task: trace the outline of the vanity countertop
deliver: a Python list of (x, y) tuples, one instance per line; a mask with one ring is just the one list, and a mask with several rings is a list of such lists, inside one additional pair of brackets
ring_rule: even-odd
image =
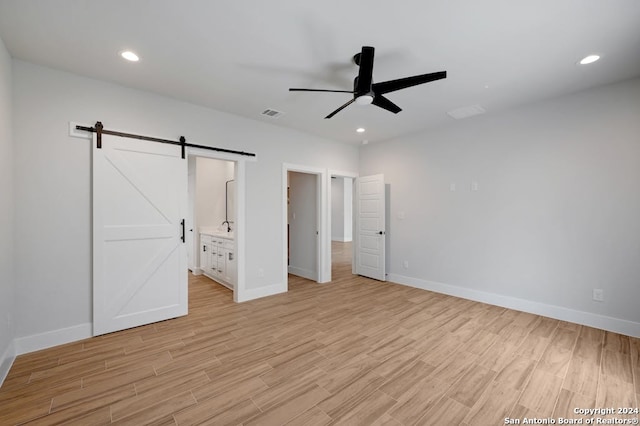
[(233, 240), (234, 238), (234, 232), (228, 232), (219, 230), (217, 227), (200, 227), (199, 229), (199, 233), (201, 234), (210, 235), (214, 237), (221, 238), (229, 239)]

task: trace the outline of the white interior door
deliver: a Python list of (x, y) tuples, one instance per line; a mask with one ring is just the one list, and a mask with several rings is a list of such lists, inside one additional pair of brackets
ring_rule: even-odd
[(380, 174), (355, 178), (356, 186), (356, 207), (355, 218), (356, 224), (355, 237), (355, 257), (354, 268), (356, 274), (383, 281), (387, 280), (385, 274), (385, 196), (384, 175)]
[(196, 271), (199, 259), (199, 239), (194, 231), (195, 227), (195, 218), (194, 209), (195, 205), (196, 173), (196, 156), (187, 156), (188, 160), (187, 164), (188, 172), (188, 178), (187, 189), (188, 195), (186, 225), (187, 264), (189, 269), (192, 271)]
[(185, 315), (188, 309), (187, 267), (184, 220), (187, 214), (187, 160), (181, 158), (181, 150), (179, 146), (102, 134), (102, 149), (97, 149), (94, 134), (93, 153), (93, 317), (94, 336)]

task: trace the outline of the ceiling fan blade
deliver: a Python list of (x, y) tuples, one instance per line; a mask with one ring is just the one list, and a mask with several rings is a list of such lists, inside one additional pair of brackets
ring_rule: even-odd
[(352, 91), (340, 90), (320, 89), (315, 89), (295, 88), (290, 88), (289, 91), (294, 91), (315, 92), (324, 92), (345, 93), (355, 93)]
[(372, 83), (372, 76), (374, 60), (374, 56), (375, 48), (368, 46), (363, 46), (359, 59), (359, 72), (357, 80), (357, 86), (355, 89), (356, 94), (365, 94), (370, 92)]
[(446, 78), (446, 71), (438, 72), (408, 77), (395, 80), (386, 81), (373, 84), (373, 90), (376, 95), (384, 94), (421, 84), (437, 80)]
[(348, 106), (355, 101), (355, 98), (349, 101), (341, 106), (337, 109), (324, 118), (327, 119), (329, 119), (333, 117), (336, 114)]
[(377, 95), (373, 98), (372, 104), (396, 114), (401, 111), (403, 110), (387, 98), (381, 95)]

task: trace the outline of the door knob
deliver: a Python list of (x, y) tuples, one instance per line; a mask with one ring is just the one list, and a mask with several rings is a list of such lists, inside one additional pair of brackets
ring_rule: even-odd
[(383, 231), (379, 231), (378, 233), (379, 235), (383, 235), (386, 233)]

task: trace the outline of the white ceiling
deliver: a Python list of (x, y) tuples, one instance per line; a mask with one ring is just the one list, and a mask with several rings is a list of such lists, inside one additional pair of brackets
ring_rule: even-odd
[[(12, 57), (161, 94), (224, 111), (344, 142), (382, 141), (453, 122), (446, 112), (456, 108), (479, 104), (490, 114), (510, 107), (634, 77), (640, 75), (640, 0), (399, 0), (395, 2), (375, 0), (327, 0), (321, 1), (279, 0), (110, 0), (0, 0), (0, 34)], [(396, 115), (373, 106), (352, 105), (327, 121), (325, 116), (351, 98), (347, 93), (290, 93), (288, 87), (301, 87), (351, 90), (358, 69), (350, 60), (365, 45), (375, 46), (374, 82), (445, 70), (449, 78), (386, 95), (404, 110)], [(117, 54), (131, 48), (142, 58), (137, 64), (124, 61)], [(599, 62), (584, 66), (575, 65), (581, 58), (593, 52), (603, 56)], [(266, 107), (286, 113), (276, 120), (259, 115)], [(365, 134), (356, 134), (356, 127), (366, 127)]]

